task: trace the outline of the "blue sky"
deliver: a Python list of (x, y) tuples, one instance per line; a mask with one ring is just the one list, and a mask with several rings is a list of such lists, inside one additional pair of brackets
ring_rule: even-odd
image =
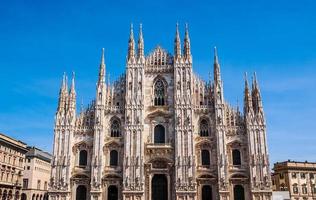
[(113, 80), (124, 71), (130, 22), (134, 22), (134, 27), (138, 28), (138, 23), (143, 23), (145, 50), (148, 54), (158, 43), (172, 53), (176, 21), (180, 24), (182, 40), (184, 32), (184, 24), (189, 22), (194, 71), (207, 80), (208, 74), (212, 70), (213, 46), (217, 46), (220, 58), (225, 97), (232, 105), (236, 105), (237, 98), (242, 105), (243, 93), (243, 73), (256, 71), (260, 85), (267, 119), (269, 148), (272, 162), (290, 159), (315, 161), (316, 143), (316, 125), (315, 121), (316, 109), (316, 14), (316, 2), (304, 0), (300, 1), (274, 1), (270, 0), (230, 1), (163, 1), (45, 1), (39, 0), (29, 1), (14, 0), (0, 2), (0, 89), (1, 93), (0, 104), (0, 131), (43, 149), (50, 151), (52, 146), (54, 120), (61, 77), (64, 71), (70, 74), (75, 70), (78, 102), (82, 99), (85, 105), (94, 97), (101, 49), (105, 47), (107, 71)]

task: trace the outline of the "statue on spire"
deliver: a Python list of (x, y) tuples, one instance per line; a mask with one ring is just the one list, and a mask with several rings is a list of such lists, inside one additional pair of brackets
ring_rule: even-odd
[(175, 58), (177, 61), (180, 57), (181, 59), (181, 46), (180, 37), (178, 23), (176, 25), (176, 34), (174, 44), (174, 52)]
[(188, 24), (186, 22), (185, 31), (184, 47), (184, 57), (186, 60), (191, 61), (191, 56), (190, 41), (188, 28)]
[(126, 60), (130, 61), (130, 60), (135, 58), (135, 44), (134, 37), (133, 28), (133, 24), (131, 24), (130, 29), (130, 35), (128, 43), (128, 59)]
[(106, 83), (105, 82), (105, 63), (104, 52), (104, 48), (102, 48), (101, 58), (99, 71), (98, 84), (98, 85)]
[(139, 31), (138, 47), (138, 53), (137, 51), (138, 57), (138, 59), (140, 59), (144, 60), (144, 42), (142, 30), (142, 24), (140, 24)]

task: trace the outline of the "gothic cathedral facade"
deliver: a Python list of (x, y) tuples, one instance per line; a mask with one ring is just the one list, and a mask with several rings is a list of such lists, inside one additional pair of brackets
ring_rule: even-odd
[(272, 194), (266, 134), (266, 124), (259, 86), (254, 75), (251, 88), (245, 76), (243, 112), (230, 106), (224, 99), (224, 91), (216, 48), (214, 52), (214, 72), (212, 80), (204, 81), (194, 74), (192, 68), (193, 63), (188, 29), (186, 25), (183, 47), (182, 47), (177, 24), (174, 45), (174, 56), (158, 46), (148, 55), (144, 55), (144, 41), (141, 25), (137, 44), (135, 43), (132, 25), (128, 45), (125, 74), (121, 76), (112, 84), (107, 83), (104, 50), (102, 53), (95, 98), (89, 106), (76, 113), (76, 94), (74, 76), (68, 89), (67, 78), (64, 74), (55, 120), (52, 169), (49, 187), (49, 199), (54, 200), (270, 200)]

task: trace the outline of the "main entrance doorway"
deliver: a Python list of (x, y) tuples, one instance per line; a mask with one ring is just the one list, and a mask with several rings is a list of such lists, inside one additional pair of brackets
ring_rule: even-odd
[(106, 200), (118, 200), (118, 190), (116, 186), (112, 185), (108, 187), (108, 199)]
[(202, 188), (202, 200), (212, 200), (212, 189), (210, 185), (204, 185)]
[(234, 188), (234, 200), (245, 200), (245, 198), (244, 189), (242, 185), (235, 185)]
[(168, 200), (168, 182), (166, 176), (162, 174), (156, 174), (152, 179), (152, 188), (151, 186), (152, 194), (152, 200)]
[(87, 194), (87, 190), (85, 186), (83, 185), (79, 185), (76, 190), (76, 200), (86, 200)]

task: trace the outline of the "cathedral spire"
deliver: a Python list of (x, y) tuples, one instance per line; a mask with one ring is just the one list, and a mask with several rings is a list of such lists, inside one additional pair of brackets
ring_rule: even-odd
[(73, 71), (72, 75), (72, 79), (70, 88), (69, 99), (69, 109), (71, 109), (75, 110), (76, 104), (76, 98), (75, 83), (75, 74)]
[(144, 57), (144, 42), (142, 30), (142, 24), (140, 24), (139, 31), (138, 47), (138, 53), (137, 51), (138, 57), (138, 59), (143, 59)]
[(106, 83), (105, 82), (105, 63), (104, 52), (104, 48), (102, 48), (101, 60), (100, 63), (99, 74), (98, 81), (98, 85)]
[(174, 54), (177, 61), (181, 56), (181, 46), (180, 37), (178, 23), (176, 25), (176, 34), (174, 44)]
[(130, 35), (128, 43), (128, 61), (130, 61), (130, 60), (135, 58), (135, 46), (134, 37), (133, 28), (133, 24), (131, 24), (130, 29)]
[(252, 98), (251, 98), (249, 86), (248, 81), (247, 73), (245, 73), (245, 82), (244, 97), (244, 113), (245, 115), (250, 111), (252, 110)]
[(252, 93), (253, 107), (255, 112), (263, 111), (263, 107), (261, 98), (261, 94), (259, 86), (256, 75), (256, 73), (254, 73), (252, 88)]
[(217, 49), (218, 48), (214, 47), (214, 80), (215, 84), (219, 84), (221, 81), (220, 65), (219, 62), (218, 58)]
[(68, 94), (67, 82), (66, 73), (64, 72), (62, 79), (62, 81), (59, 94), (58, 109), (56, 110), (60, 111), (64, 110), (66, 105), (66, 101)]
[(185, 32), (184, 47), (184, 55), (185, 59), (191, 61), (191, 56), (190, 41), (188, 28), (188, 24), (186, 24), (185, 28)]
[(75, 89), (75, 72), (72, 72), (72, 78), (70, 90), (70, 95), (74, 94), (75, 95), (76, 94)]

